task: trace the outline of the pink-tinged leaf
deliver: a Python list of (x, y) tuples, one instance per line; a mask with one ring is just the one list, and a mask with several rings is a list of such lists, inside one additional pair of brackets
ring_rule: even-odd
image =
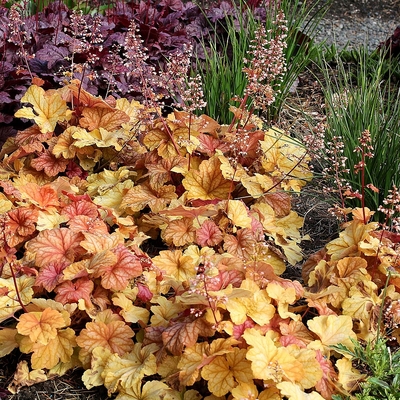
[(42, 286), (45, 290), (49, 292), (53, 291), (56, 286), (62, 281), (63, 277), (62, 273), (65, 268), (67, 264), (63, 263), (53, 263), (48, 265), (47, 265), (41, 269), (37, 277), (35, 282), (35, 286)]
[(224, 248), (227, 252), (236, 257), (243, 259), (249, 259), (253, 255), (256, 242), (254, 235), (251, 229), (247, 228), (237, 230), (236, 236), (230, 235), (224, 235)]
[(97, 233), (108, 234), (108, 228), (106, 224), (102, 220), (98, 218), (92, 218), (88, 216), (84, 215), (78, 215), (71, 219), (68, 223), (69, 228), (74, 231), (79, 232), (88, 232)]
[(86, 179), (89, 173), (84, 170), (77, 164), (71, 160), (70, 160), (67, 166), (66, 173), (67, 177), (69, 178), (78, 177), (82, 179)]
[(147, 286), (140, 283), (137, 284), (138, 292), (137, 297), (140, 301), (145, 302), (147, 302), (151, 300), (153, 296), (153, 294)]
[(74, 232), (67, 228), (56, 228), (54, 229), (41, 231), (36, 238), (29, 241), (26, 245), (27, 251), (35, 257), (36, 266), (43, 267), (48, 264), (55, 263), (67, 263), (69, 264), (75, 261), (77, 257), (85, 252), (80, 246), (80, 242), (83, 238), (82, 234), (78, 232)]
[(215, 154), (215, 150), (218, 149), (222, 151), (224, 153), (230, 151), (229, 144), (230, 143), (226, 143), (222, 142), (218, 139), (212, 136), (203, 133), (198, 136), (200, 143), (198, 150), (203, 153), (205, 153), (210, 157)]
[(294, 336), (290, 335), (286, 336), (282, 336), (279, 340), (280, 344), (284, 347), (288, 347), (288, 346), (293, 344), (298, 346), (300, 348), (305, 348), (306, 346), (303, 341), (302, 341)]
[(79, 215), (83, 215), (87, 216), (91, 218), (97, 218), (99, 215), (97, 206), (92, 202), (83, 200), (79, 200), (70, 204), (63, 208), (62, 213), (62, 215), (66, 215), (70, 218), (72, 218)]
[(69, 161), (63, 158), (56, 158), (51, 152), (47, 150), (39, 155), (37, 158), (31, 161), (31, 166), (38, 171), (44, 171), (46, 175), (51, 177), (56, 176), (60, 173), (65, 171)]
[(323, 373), (323, 376), (320, 381), (318, 381), (315, 387), (325, 400), (333, 397), (332, 396), (336, 391), (336, 386), (335, 382), (338, 380), (338, 376), (333, 366), (331, 361), (325, 357), (323, 355), (320, 350), (316, 350), (316, 358), (320, 365), (321, 369)]
[(256, 324), (252, 319), (248, 317), (245, 322), (239, 325), (234, 325), (233, 330), (233, 338), (237, 339), (238, 340), (243, 340), (242, 337), (242, 336), (246, 329), (251, 328), (252, 328), (257, 325)]
[(200, 228), (196, 230), (196, 241), (199, 245), (203, 247), (207, 246), (212, 247), (218, 245), (223, 239), (223, 235), (221, 231), (214, 221), (210, 220), (205, 220)]
[(71, 201), (76, 202), (83, 200), (81, 201), (86, 201), (92, 203), (92, 201), (90, 197), (87, 193), (79, 195), (67, 191), (63, 191), (63, 194), (68, 197)]
[(140, 276), (142, 273), (142, 266), (138, 257), (134, 253), (127, 249), (124, 245), (121, 244), (111, 251), (118, 257), (116, 263), (111, 265), (107, 263), (99, 266), (94, 275), (96, 277), (101, 277), (102, 286), (107, 289), (121, 290), (125, 289), (130, 279)]
[(93, 281), (86, 278), (78, 278), (75, 282), (69, 281), (64, 282), (53, 290), (57, 293), (55, 300), (63, 304), (73, 303), (77, 303), (80, 299), (84, 299), (87, 304), (91, 304), (90, 296), (94, 288), (94, 284)]
[(234, 287), (239, 287), (244, 279), (244, 272), (237, 270), (229, 270), (225, 271), (220, 271), (218, 275), (207, 281), (207, 291), (216, 291), (225, 289), (228, 285), (232, 285)]

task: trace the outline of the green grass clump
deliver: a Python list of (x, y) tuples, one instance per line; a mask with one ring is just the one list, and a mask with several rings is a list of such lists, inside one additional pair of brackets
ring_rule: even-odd
[[(343, 154), (347, 158), (346, 165), (347, 172), (342, 176), (351, 186), (354, 191), (361, 191), (362, 185), (371, 184), (379, 189), (379, 193), (370, 190), (366, 192), (365, 205), (372, 210), (377, 210), (394, 185), (399, 188), (400, 182), (399, 166), (400, 162), (400, 89), (393, 78), (398, 68), (396, 60), (386, 59), (384, 53), (373, 52), (369, 53), (366, 47), (361, 47), (357, 51), (337, 53), (329, 58), (320, 53), (320, 63), (323, 80), (322, 84), (326, 105), (326, 143), (335, 142), (334, 137), (340, 137), (343, 144)], [(360, 155), (353, 150), (359, 145), (359, 137), (364, 130), (370, 131), (373, 157), (366, 158), (365, 179), (362, 183), (362, 177), (354, 167), (360, 162)]]
[[(237, 4), (234, 15), (226, 15), (224, 22), (224, 34), (216, 34), (221, 27), (219, 23), (214, 25), (210, 20), (210, 26), (213, 38), (210, 43), (209, 36), (202, 41), (206, 60), (197, 59), (196, 70), (201, 73), (203, 82), (205, 98), (207, 102), (205, 113), (221, 123), (228, 124), (232, 118), (229, 108), (230, 104), (238, 106), (238, 102), (232, 101), (233, 96), (243, 97), (247, 81), (246, 77), (242, 72), (245, 66), (244, 59), (249, 57), (248, 52), (256, 30), (260, 23), (253, 11), (243, 0)], [(286, 17), (288, 29), (285, 50), (286, 70), (281, 79), (275, 81), (273, 86), (276, 92), (276, 101), (268, 108), (267, 117), (268, 121), (276, 121), (294, 83), (301, 72), (316, 58), (321, 46), (314, 43), (312, 39), (319, 22), (326, 12), (330, 2), (324, 4), (319, 0), (310, 5), (298, 0), (281, 0), (280, 7)], [(274, 23), (278, 10), (274, 1), (265, 6), (266, 19), (265, 23), (266, 31), (270, 30), (271, 37), (275, 37), (277, 28)]]

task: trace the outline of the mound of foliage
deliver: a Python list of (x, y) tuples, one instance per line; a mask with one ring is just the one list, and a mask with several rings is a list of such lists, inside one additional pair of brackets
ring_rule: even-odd
[[(366, 387), (365, 393), (376, 394), (380, 389), (370, 375), (377, 371), (363, 358), (362, 344), (398, 347), (400, 294), (398, 236), (387, 228), (396, 228), (400, 197), (395, 186), (385, 201), (383, 225), (370, 221), (374, 212), (365, 207), (365, 191), (377, 189), (365, 181), (365, 159), (373, 156), (369, 131), (363, 132), (355, 153), (361, 159), (354, 169), (364, 177), (361, 193), (339, 188), (341, 195), (361, 199), (362, 208), (336, 210), (346, 217), (339, 236), (312, 257), (302, 267), (303, 283), (281, 277), (287, 266), (300, 264), (303, 219), (291, 208), (291, 195), (300, 191), (313, 177), (310, 167), (312, 156), (319, 148), (318, 130), (306, 140), (307, 146), (277, 128), (266, 126), (252, 111), (271, 105), (276, 95), (270, 83), (285, 71), (283, 32), (268, 45), (265, 30), (261, 26), (252, 47), (255, 55), (244, 70), (250, 81), (238, 108), (232, 106), (233, 119), (231, 125), (221, 125), (207, 115), (194, 116), (193, 112), (201, 104), (198, 78), (189, 79), (187, 91), (181, 91), (183, 111), (174, 110), (166, 116), (158, 102), (171, 79), (179, 87), (188, 69), (186, 48), (172, 53), (163, 73), (147, 63), (152, 53), (145, 54), (136, 35), (138, 24), (130, 22), (116, 57), (123, 57), (130, 74), (129, 90), (141, 89), (142, 100), (90, 90), (99, 83), (91, 64), (102, 51), (93, 28), (82, 15), (72, 13), (72, 69), (64, 76), (63, 86), (57, 88), (45, 77), (31, 76), (37, 58), (30, 58), (22, 45), (15, 51), (26, 60), (26, 70), (19, 73), (25, 84), (8, 88), (20, 92), (21, 104), (15, 114), (23, 123), (14, 137), (8, 137), (0, 152), (0, 323), (0, 358), (15, 352), (23, 353), (9, 391), (63, 374), (73, 368), (83, 368), (83, 381), (87, 388), (104, 385), (119, 400), (148, 399), (327, 399), (356, 394)], [(396, 370), (378, 376), (385, 394), (396, 395), (384, 379), (398, 375)], [(162, 3), (154, 13), (166, 8), (177, 13), (175, 2)], [(276, 62), (265, 65), (272, 46)], [(250, 111), (245, 108), (249, 97), (254, 98)], [(82, 55), (93, 57), (91, 61), (79, 59)]]
[(0, 317), (5, 327), (0, 331), (1, 357), (17, 348), (29, 357), (20, 363), (10, 390), (47, 379), (75, 367), (84, 367), (83, 381), (88, 388), (101, 384), (121, 399), (155, 398), (222, 399), (229, 393), (233, 398), (329, 398), (335, 393), (347, 393), (357, 389), (357, 381), (366, 377), (353, 368), (351, 361), (331, 348), (338, 343), (351, 349), (356, 339), (370, 340), (376, 335), (380, 311), (386, 303), (385, 323), (397, 329), (398, 278), (392, 278), (387, 286), (388, 271), (396, 268), (398, 257), (396, 251), (397, 235), (378, 230), (378, 223), (368, 223), (370, 211), (357, 209), (339, 237), (307, 262), (303, 270), (307, 289), (298, 282), (281, 278), (286, 262), (294, 264), (302, 259), (299, 245), (302, 220), (292, 209), (288, 190), (299, 191), (311, 177), (306, 149), (279, 130), (264, 130), (255, 116), (240, 128), (221, 126), (206, 116), (197, 117), (177, 110), (166, 118), (148, 119), (154, 111), (133, 100), (94, 97), (82, 88), (77, 80), (60, 89), (46, 91), (38, 85), (31, 85), (22, 99), (25, 105), (16, 116), (33, 120), (34, 124), (6, 141), (1, 153), (1, 292)]
[[(24, 8), (16, 4), (9, 9), (0, 7), (0, 46), (2, 53), (0, 68), (0, 138), (2, 142), (23, 125), (10, 127), (14, 114), (19, 107), (21, 98), (29, 87), (34, 76), (44, 80), (43, 88), (47, 89), (60, 87), (72, 78), (80, 79), (84, 89), (95, 95), (106, 97), (110, 94), (119, 97), (141, 100), (143, 96), (140, 80), (137, 76), (131, 74), (132, 69), (129, 51), (131, 44), (127, 39), (130, 23), (133, 21), (146, 49), (146, 62), (149, 67), (144, 73), (149, 78), (156, 71), (164, 68), (165, 64), (173, 54), (184, 52), (190, 46), (194, 46), (196, 55), (204, 59), (204, 50), (199, 42), (213, 40), (211, 36), (226, 35), (226, 18), (232, 18), (235, 22), (239, 17), (240, 9), (225, 1), (203, 9), (189, 1), (184, 3), (180, 0), (158, 2), (152, 1), (143, 2), (116, 2), (106, 15), (100, 13), (84, 15), (79, 11), (69, 9), (61, 2), (52, 2), (43, 10), (34, 15), (26, 15)], [(266, 14), (265, 6), (252, 5), (255, 18), (265, 21)], [(165, 95), (165, 87), (154, 81), (153, 89)]]

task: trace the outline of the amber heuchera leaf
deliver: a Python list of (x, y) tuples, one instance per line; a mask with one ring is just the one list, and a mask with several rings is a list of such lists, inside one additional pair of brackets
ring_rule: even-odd
[(118, 321), (112, 321), (107, 324), (101, 321), (90, 322), (86, 324), (86, 328), (81, 331), (80, 335), (76, 339), (78, 346), (90, 353), (97, 347), (104, 347), (112, 352), (122, 356), (124, 354), (133, 350), (134, 344), (131, 338), (134, 336), (134, 331), (122, 321), (116, 320)]
[(35, 232), (36, 228), (35, 224), (37, 223), (38, 217), (38, 210), (33, 207), (19, 207), (12, 210), (7, 213), (5, 221), (5, 227), (4, 231), (5, 237), (7, 243), (10, 247), (14, 247), (26, 240)]
[(17, 329), (7, 328), (4, 327), (4, 328), (0, 330), (0, 357), (3, 357), (10, 353), (16, 348), (18, 347), (18, 344), (16, 340)]
[(51, 308), (47, 308), (42, 312), (31, 312), (23, 314), (20, 317), (17, 326), (18, 333), (22, 335), (29, 336), (30, 340), (35, 343), (37, 342), (45, 345), (46, 344), (57, 336), (57, 330), (66, 326), (64, 318), (60, 312)]
[(166, 207), (170, 202), (178, 197), (175, 191), (175, 186), (171, 185), (165, 185), (155, 190), (150, 187), (148, 183), (145, 183), (140, 185), (135, 186), (128, 191), (123, 198), (121, 207), (128, 208), (128, 207), (134, 211), (139, 211), (148, 206), (149, 206), (153, 213), (157, 213)]
[(20, 298), (23, 304), (28, 304), (31, 302), (33, 295), (33, 291), (32, 287), (35, 282), (35, 278), (25, 275), (20, 276), (22, 277), (17, 277), (16, 280), (18, 291), (17, 295), (16, 287), (15, 283), (12, 277), (8, 278), (9, 279), (0, 278), (0, 290), (3, 295), (0, 296), (0, 322), (1, 322), (12, 316), (16, 311), (21, 309), (21, 305), (19, 299)]
[(158, 349), (157, 345), (151, 345), (143, 347), (141, 343), (136, 343), (133, 350), (121, 357), (115, 353), (108, 358), (102, 374), (104, 378), (104, 384), (107, 388), (109, 394), (113, 393), (117, 390), (123, 388), (128, 389), (134, 386), (136, 382), (141, 381), (144, 376), (149, 376), (157, 373), (156, 358), (154, 354)]
[(130, 279), (140, 276), (142, 272), (142, 266), (138, 257), (134, 253), (127, 249), (124, 245), (120, 244), (114, 249), (111, 252), (116, 255), (116, 263), (111, 265), (107, 264), (100, 264), (93, 275), (96, 277), (101, 277), (102, 286), (107, 289), (121, 290), (125, 289)]
[(160, 251), (159, 255), (153, 258), (154, 265), (176, 280), (180, 282), (188, 281), (196, 275), (195, 263), (191, 257), (183, 254), (181, 250), (166, 250), (164, 251)]
[(35, 85), (31, 85), (21, 100), (22, 102), (29, 103), (33, 106), (33, 108), (23, 107), (15, 113), (15, 117), (33, 119), (37, 124), (39, 126), (42, 133), (53, 132), (58, 121), (62, 121), (67, 120), (67, 111), (68, 109), (65, 101), (63, 100), (58, 92), (54, 91), (50, 94), (46, 93), (43, 89)]
[(112, 131), (120, 127), (122, 123), (129, 122), (130, 118), (124, 111), (118, 110), (114, 110), (110, 108), (98, 107), (93, 108), (84, 108), (82, 112), (83, 117), (79, 120), (81, 127), (86, 128), (90, 131), (95, 130), (93, 129), (103, 128), (109, 131)]
[(182, 322), (177, 322), (166, 328), (162, 334), (162, 339), (165, 346), (173, 355), (180, 355), (185, 347), (191, 347), (196, 343), (199, 335), (204, 336), (210, 336), (214, 334), (214, 330), (206, 320), (200, 318), (193, 320), (190, 318)]
[(193, 225), (193, 220), (190, 218), (181, 218), (183, 219), (174, 220), (169, 222), (163, 234), (163, 238), (167, 244), (173, 244), (178, 247), (193, 243), (195, 239), (195, 234), (196, 230)]
[(50, 151), (46, 150), (47, 151), (42, 152), (39, 156), (31, 161), (31, 166), (38, 171), (44, 171), (47, 176), (52, 177), (56, 176), (61, 173), (65, 171), (69, 161), (63, 158), (56, 158)]
[(208, 160), (204, 160), (200, 165), (198, 170), (191, 169), (186, 175), (182, 182), (183, 185), (188, 192), (188, 199), (199, 199), (203, 200), (224, 199), (228, 198), (231, 188), (231, 182), (225, 179), (222, 175), (221, 168), (221, 163), (216, 155)]
[(70, 263), (74, 262), (77, 255), (81, 253), (82, 249), (79, 244), (83, 238), (81, 234), (77, 232), (74, 232), (66, 228), (54, 228), (56, 229), (41, 231), (38, 236), (27, 243), (26, 247), (28, 252), (34, 255), (36, 264), (37, 266), (42, 267), (48, 264), (56, 262), (63, 263), (63, 262)]

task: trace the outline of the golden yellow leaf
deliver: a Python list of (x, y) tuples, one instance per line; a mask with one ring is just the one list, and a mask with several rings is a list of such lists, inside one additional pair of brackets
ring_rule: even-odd
[(85, 371), (82, 376), (82, 380), (85, 386), (89, 390), (95, 386), (99, 386), (104, 385), (104, 379), (102, 375), (105, 366), (108, 359), (112, 354), (110, 350), (103, 347), (96, 347), (92, 352), (91, 359), (90, 368)]
[(147, 132), (147, 133), (143, 140), (144, 145), (150, 150), (156, 149), (159, 156), (165, 159), (171, 159), (175, 157), (180, 155), (184, 156), (185, 150), (180, 148), (180, 154), (177, 154), (173, 143), (171, 140), (171, 138), (165, 130), (159, 128), (155, 128)]
[(357, 340), (357, 337), (353, 330), (353, 322), (351, 316), (343, 315), (338, 316), (334, 315), (325, 315), (323, 316), (315, 317), (307, 322), (307, 324), (310, 330), (318, 335), (323, 345), (327, 347), (340, 343), (351, 349), (355, 346), (350, 339)]
[(364, 382), (367, 377), (367, 374), (361, 374), (357, 369), (353, 368), (351, 359), (343, 358), (336, 361), (336, 366), (339, 372), (338, 377), (338, 381), (343, 387), (346, 391), (351, 392), (359, 388), (360, 383)]
[(72, 135), (76, 132), (82, 131), (85, 132), (84, 128), (73, 126), (66, 128), (63, 133), (57, 137), (57, 141), (55, 145), (52, 150), (52, 154), (54, 154), (57, 158), (61, 156), (66, 159), (70, 159), (74, 158), (77, 152)]
[(42, 382), (46, 381), (48, 379), (45, 372), (41, 369), (38, 369), (30, 371), (28, 365), (27, 361), (22, 361), (18, 363), (17, 368), (12, 381), (8, 388), (9, 391), (14, 394), (17, 393), (20, 388), (24, 386), (30, 386)]
[(281, 382), (276, 385), (280, 390), (282, 395), (286, 397), (290, 400), (324, 400), (324, 398), (318, 393), (314, 391), (310, 393), (304, 392), (301, 387), (291, 382)]
[(359, 245), (368, 237), (370, 232), (377, 228), (377, 223), (373, 223), (365, 224), (359, 220), (352, 220), (345, 230), (339, 233), (339, 238), (333, 240), (326, 245), (327, 252), (331, 257), (332, 260), (337, 260), (345, 257), (356, 256), (360, 255)]
[(83, 232), (85, 239), (80, 242), (80, 245), (89, 253), (95, 255), (102, 252), (106, 250), (110, 250), (118, 246), (118, 244), (123, 243), (123, 239), (116, 234), (107, 234), (99, 233)]
[(248, 210), (243, 202), (239, 200), (228, 200), (227, 215), (228, 217), (233, 223), (235, 225), (242, 228), (251, 228), (251, 223), (252, 219), (248, 215)]
[(165, 185), (156, 190), (151, 188), (147, 182), (133, 187), (126, 193), (122, 201), (121, 208), (128, 208), (135, 212), (140, 211), (148, 205), (153, 212), (156, 213), (164, 209), (170, 202), (178, 197), (175, 191), (175, 186), (171, 185)]
[(112, 298), (113, 304), (121, 308), (121, 310), (119, 313), (124, 319), (127, 322), (136, 323), (141, 320), (143, 323), (147, 324), (150, 314), (146, 308), (142, 307), (135, 306), (132, 301), (126, 297), (123, 293), (115, 293)]
[(2, 193), (0, 193), (0, 213), (3, 214), (12, 209), (13, 207), (13, 203), (7, 199), (7, 197)]
[(19, 346), (16, 340), (16, 338), (17, 330), (12, 328), (5, 328), (5, 327), (0, 330), (0, 358), (1, 358), (12, 352), (13, 350)]
[(234, 167), (231, 164), (228, 159), (223, 154), (220, 150), (216, 150), (215, 154), (216, 153), (221, 164), (220, 168), (223, 176), (226, 180), (241, 181), (246, 180), (250, 178), (246, 171), (245, 170), (242, 165), (238, 164)]
[(264, 290), (260, 290), (256, 284), (251, 285), (251, 280), (244, 280), (241, 285), (241, 288), (246, 290), (241, 297), (236, 297), (230, 296), (226, 303), (226, 307), (230, 314), (231, 321), (238, 325), (243, 324), (249, 316), (251, 318), (260, 325), (265, 325), (272, 319), (276, 312), (275, 307), (271, 304), (271, 300), (266, 291)]
[(288, 379), (292, 381), (301, 381), (304, 377), (304, 370), (302, 365), (295, 357), (291, 355), (288, 349), (284, 347), (276, 347), (272, 339), (267, 336), (263, 336), (260, 332), (253, 328), (245, 330), (243, 336), (247, 343), (252, 346), (248, 351), (246, 357), (248, 359), (252, 362), (251, 368), (255, 379), (273, 380), (275, 382), (280, 382), (283, 380)]
[(258, 400), (282, 400), (282, 398), (280, 392), (278, 388), (274, 386), (271, 387), (262, 391), (259, 395)]
[(153, 297), (152, 301), (160, 305), (153, 305), (150, 309), (153, 315), (151, 317), (150, 321), (152, 326), (162, 326), (167, 327), (171, 319), (175, 317), (186, 308), (180, 303), (173, 301), (169, 300), (163, 296), (156, 296), (155, 298)]
[(140, 380), (131, 387), (121, 390), (116, 400), (158, 400), (163, 399), (170, 390), (169, 386), (162, 382), (158, 381), (149, 381), (145, 383), (142, 388), (142, 383)]
[(203, 200), (224, 199), (228, 198), (231, 188), (231, 182), (224, 178), (221, 171), (221, 164), (218, 158), (215, 156), (207, 160), (204, 160), (200, 165), (198, 170), (191, 169), (186, 175), (182, 182), (183, 185), (188, 192), (188, 199), (199, 199)]
[(356, 286), (351, 287), (347, 297), (342, 304), (343, 314), (362, 321), (369, 326), (374, 317), (374, 313), (381, 307), (382, 300), (376, 293), (378, 289), (377, 285), (371, 281), (366, 280), (361, 282)]
[(65, 100), (63, 100), (58, 92), (54, 91), (47, 93), (41, 88), (35, 85), (31, 85), (28, 89), (24, 96), (22, 97), (21, 102), (26, 103), (30, 103), (34, 108), (23, 107), (15, 113), (15, 116), (21, 118), (33, 119), (39, 127), (42, 133), (53, 132), (56, 126), (58, 121), (64, 121), (68, 119), (67, 112), (68, 109)]
[(262, 175), (256, 172), (253, 176), (249, 176), (241, 178), (241, 182), (251, 196), (256, 199), (266, 194), (273, 188), (275, 183), (271, 177), (267, 175)]
[(191, 257), (183, 254), (181, 250), (163, 250), (165, 251), (160, 251), (158, 256), (154, 257), (152, 260), (155, 266), (166, 273), (168, 276), (172, 277), (179, 282), (183, 282), (188, 281), (196, 276), (197, 272), (195, 263)]
[[(0, 297), (0, 322), (5, 320), (14, 315), (15, 312), (21, 309), (17, 293), (15, 289), (15, 285), (12, 277), (8, 278), (9, 279), (0, 278), (0, 289), (5, 291), (7, 294)], [(17, 286), (19, 295), (24, 305), (29, 304), (32, 299), (33, 295), (33, 290), (32, 288), (35, 283), (35, 278), (24, 275), (16, 278)]]
[(129, 139), (123, 132), (119, 131), (109, 131), (103, 128), (95, 129), (89, 132), (83, 129), (78, 130), (72, 133), (72, 136), (75, 140), (73, 144), (75, 147), (80, 148), (95, 145), (100, 148), (107, 147), (113, 147), (119, 152), (122, 148), (123, 143)]
[(303, 378), (298, 382), (300, 386), (304, 389), (310, 389), (314, 387), (323, 376), (323, 372), (320, 364), (317, 360), (317, 354), (315, 350), (304, 348), (300, 348), (294, 345), (288, 346), (289, 350), (296, 358), (302, 365), (305, 373)]
[(293, 190), (297, 191), (306, 184), (306, 181), (312, 179), (312, 174), (309, 168), (308, 163), (310, 159), (304, 146), (297, 140), (287, 135), (282, 131), (274, 127), (265, 132), (264, 140), (259, 142), (263, 153), (262, 165), (266, 172), (268, 172), (282, 180), (281, 185), (286, 190)]
[(234, 351), (223, 356), (217, 356), (209, 363), (202, 368), (201, 375), (204, 379), (208, 381), (208, 388), (215, 396), (222, 396), (228, 393), (236, 386), (238, 382), (248, 383), (252, 382), (253, 377), (251, 372), (250, 363), (246, 358), (246, 349), (241, 349), (235, 348)]
[(58, 332), (57, 329), (62, 328), (66, 326), (65, 321), (61, 313), (50, 308), (46, 308), (43, 312), (31, 312), (23, 314), (20, 317), (17, 326), (18, 333), (22, 335), (29, 336), (30, 340), (35, 343), (37, 342), (46, 345), (50, 340), (55, 338)]
[(234, 400), (257, 400), (258, 398), (258, 392), (257, 388), (254, 384), (253, 382), (249, 383), (244, 383), (240, 382), (236, 387), (231, 390), (231, 394), (232, 394)]
[(127, 115), (129, 116), (131, 124), (135, 124), (139, 122), (144, 108), (146, 107), (138, 101), (134, 100), (133, 99), (130, 103), (126, 98), (121, 98), (116, 100), (116, 104), (115, 108), (122, 111)]
[(119, 355), (113, 354), (108, 358), (101, 376), (104, 378), (104, 384), (108, 391), (109, 395), (122, 389), (128, 389), (134, 386), (136, 382), (141, 382), (143, 377), (155, 374), (157, 372), (156, 359), (154, 354), (158, 349), (157, 345), (153, 344), (148, 346), (143, 347), (141, 343), (135, 343), (134, 347), (132, 351), (120, 357)]
[(185, 348), (183, 353), (178, 364), (178, 367), (180, 371), (179, 375), (179, 379), (182, 385), (187, 386), (191, 386), (197, 380), (202, 363), (205, 357), (205, 351), (209, 345), (206, 341), (201, 343), (195, 343), (194, 346)]
[(286, 318), (292, 318), (293, 320), (300, 321), (302, 316), (288, 311), (288, 306), (296, 301), (296, 292), (293, 287), (289, 287), (285, 288), (281, 285), (275, 282), (270, 282), (266, 289), (268, 294), (271, 298), (275, 299), (278, 304), (278, 312), (281, 318), (285, 319)]
[(57, 336), (53, 339), (52, 339), (45, 345), (38, 343), (34, 343), (32, 347), (33, 352), (31, 360), (32, 364), (32, 368), (37, 369), (45, 368), (50, 369), (57, 365), (60, 361), (65, 363), (69, 361), (74, 351), (74, 347), (76, 346), (75, 335), (74, 329), (69, 328), (57, 331)]

